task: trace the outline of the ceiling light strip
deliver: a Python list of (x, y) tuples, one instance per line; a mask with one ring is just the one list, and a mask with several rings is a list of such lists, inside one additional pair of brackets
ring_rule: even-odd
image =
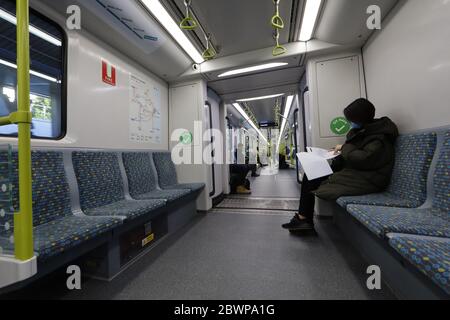
[(314, 31), (318, 18), (322, 0), (307, 0), (303, 17), (302, 24), (300, 32), (299, 40), (306, 42), (312, 39)]
[(288, 65), (288, 63), (284, 62), (276, 62), (272, 63), (265, 64), (249, 67), (228, 71), (217, 76), (220, 78), (223, 77), (227, 77), (235, 75), (254, 72), (264, 70), (276, 68)]
[(181, 47), (191, 58), (195, 63), (203, 63), (205, 60), (199, 52), (178, 25), (173, 19), (168, 12), (160, 2), (159, 0), (141, 0), (142, 4), (148, 9), (155, 19), (159, 21), (159, 22), (174, 39)]
[(250, 118), (248, 115), (237, 102), (233, 104), (234, 107), (255, 130), (266, 143), (268, 143), (267, 139), (256, 125)]
[(283, 92), (282, 94), (278, 94), (265, 96), (250, 98), (242, 99), (236, 101), (238, 102), (248, 102), (252, 101), (265, 100), (280, 97), (285, 95)]
[(283, 117), (282, 125), (281, 125), (279, 133), (279, 137), (277, 145), (277, 150), (279, 150), (279, 149), (284, 132), (286, 128), (287, 121), (289, 118), (292, 108), (294, 101), (295, 96), (289, 96), (286, 101), (286, 105), (285, 110)]

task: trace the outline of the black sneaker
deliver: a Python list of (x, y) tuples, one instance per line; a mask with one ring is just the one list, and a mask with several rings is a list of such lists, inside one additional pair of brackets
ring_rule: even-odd
[(306, 219), (300, 219), (296, 214), (291, 221), (292, 222), (282, 225), (283, 228), (288, 230), (291, 231), (311, 231), (315, 230), (314, 228), (314, 224), (308, 220)]

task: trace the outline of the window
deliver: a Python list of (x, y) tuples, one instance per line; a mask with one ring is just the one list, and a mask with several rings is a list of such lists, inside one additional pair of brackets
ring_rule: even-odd
[[(32, 137), (43, 139), (59, 139), (64, 136), (65, 128), (65, 95), (64, 91), (65, 51), (64, 31), (57, 24), (31, 10), (30, 15), (30, 57), (31, 61), (30, 68), (30, 103), (33, 116), (32, 129)], [(0, 0), (0, 116), (6, 116), (17, 110), (16, 85), (17, 87), (16, 70), (16, 22), (15, 13), (16, 1), (8, 0)], [(18, 125), (0, 126), (0, 135), (9, 136), (17, 136)]]

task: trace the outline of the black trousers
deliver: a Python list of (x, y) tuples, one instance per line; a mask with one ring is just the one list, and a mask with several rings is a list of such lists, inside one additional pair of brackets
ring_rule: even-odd
[(315, 203), (315, 195), (312, 193), (319, 188), (321, 184), (330, 177), (325, 177), (317, 179), (310, 181), (305, 175), (302, 182), (301, 193), (300, 201), (299, 214), (303, 216), (308, 220), (313, 223), (314, 219)]
[(232, 179), (231, 184), (232, 193), (233, 192), (235, 192), (237, 187), (240, 186), (244, 186), (248, 187), (247, 184), (247, 177), (249, 173), (255, 174), (257, 170), (257, 166), (255, 165), (242, 165), (232, 164), (234, 165), (230, 165), (230, 171)]

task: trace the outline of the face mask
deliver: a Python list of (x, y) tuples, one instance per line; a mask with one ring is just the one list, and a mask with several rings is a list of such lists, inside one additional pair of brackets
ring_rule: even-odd
[(352, 129), (361, 129), (362, 127), (362, 125), (355, 123), (351, 122), (351, 125)]

